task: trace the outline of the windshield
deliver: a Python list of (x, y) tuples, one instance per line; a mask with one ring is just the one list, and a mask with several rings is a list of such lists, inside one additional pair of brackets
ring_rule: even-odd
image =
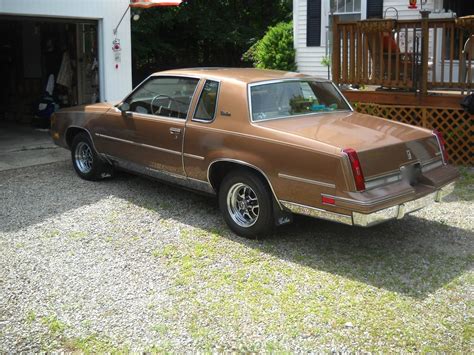
[(346, 111), (351, 109), (344, 99), (331, 82), (320, 82), (312, 80), (302, 80), (300, 81), (288, 81), (269, 83), (251, 86), (251, 106), (252, 120), (257, 121), (288, 117), (299, 115), (312, 114), (320, 112)]

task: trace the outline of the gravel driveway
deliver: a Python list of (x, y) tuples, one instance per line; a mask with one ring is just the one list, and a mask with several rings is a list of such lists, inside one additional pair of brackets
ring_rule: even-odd
[(127, 174), (97, 183), (83, 181), (76, 176), (69, 161), (52, 164), (0, 172), (0, 352), (71, 350), (96, 351), (178, 351), (209, 350), (264, 351), (282, 350), (299, 351), (467, 351), (472, 348), (474, 217), (471, 185), (441, 203), (406, 218), (369, 229), (359, 229), (297, 216), (293, 225), (280, 228), (273, 236), (261, 241), (249, 241), (232, 234), (224, 225), (214, 199)]

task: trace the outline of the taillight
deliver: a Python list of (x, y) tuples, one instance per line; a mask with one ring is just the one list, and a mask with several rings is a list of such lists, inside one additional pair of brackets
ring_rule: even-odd
[(342, 151), (348, 156), (353, 174), (355, 182), (356, 190), (361, 191), (365, 190), (365, 182), (364, 177), (359, 159), (357, 153), (354, 149), (350, 148), (347, 148)]
[(444, 165), (448, 163), (448, 154), (445, 147), (445, 141), (441, 132), (437, 131), (438, 130), (433, 130), (433, 133), (437, 138), (443, 158)]

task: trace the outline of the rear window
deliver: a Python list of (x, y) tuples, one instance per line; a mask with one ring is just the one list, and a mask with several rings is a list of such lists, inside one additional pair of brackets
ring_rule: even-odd
[(309, 80), (294, 80), (288, 81), (252, 85), (250, 90), (251, 94), (251, 106), (252, 120), (257, 121), (273, 119), (324, 112), (345, 111), (350, 110), (350, 108), (344, 99), (331, 82), (321, 82)]

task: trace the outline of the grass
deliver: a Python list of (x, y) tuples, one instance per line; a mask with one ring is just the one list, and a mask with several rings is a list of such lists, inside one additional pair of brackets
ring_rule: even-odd
[(460, 174), (460, 178), (456, 184), (455, 192), (457, 196), (467, 201), (474, 201), (474, 169), (467, 167), (459, 167)]
[[(235, 347), (235, 341), (222, 338), (221, 334), (239, 334), (239, 339), (251, 339), (257, 323), (263, 339), (276, 339), (261, 343), (240, 343), (241, 348), (254, 351), (292, 351), (290, 344), (298, 344), (305, 349), (331, 350), (328, 344), (337, 344), (335, 350), (384, 351), (421, 351), (425, 352), (468, 351), (472, 343), (472, 320), (460, 315), (466, 300), (459, 295), (466, 291), (466, 285), (473, 285), (472, 274), (462, 272), (473, 260), (472, 254), (452, 256), (413, 245), (394, 253), (387, 242), (372, 238), (378, 245), (374, 245), (360, 237), (325, 242), (332, 246), (320, 245), (317, 239), (306, 243), (306, 250), (298, 247), (290, 241), (275, 240), (235, 242), (218, 234), (197, 229), (183, 229), (180, 245), (170, 245), (160, 252), (160, 257), (166, 258), (169, 267), (177, 268), (175, 280), (175, 312), (169, 312), (171, 322), (185, 322), (186, 331), (202, 349)], [(224, 260), (232, 262), (231, 266), (219, 266)]]
[(54, 314), (50, 316), (43, 317), (42, 316), (41, 321), (48, 329), (50, 333), (54, 336), (60, 335), (67, 329), (67, 325), (58, 319)]
[(130, 353), (129, 346), (116, 346), (108, 339), (99, 336), (94, 334), (83, 338), (66, 339), (62, 341), (62, 348), (68, 352), (79, 352), (87, 354), (107, 353), (112, 354), (126, 354)]

